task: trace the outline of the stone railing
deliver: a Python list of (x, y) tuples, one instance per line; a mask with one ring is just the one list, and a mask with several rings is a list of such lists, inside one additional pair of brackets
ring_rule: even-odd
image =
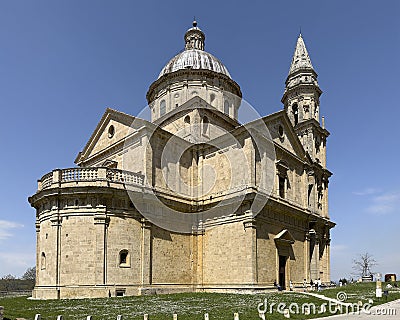
[(91, 167), (81, 168), (56, 169), (44, 175), (38, 182), (38, 191), (55, 186), (59, 186), (60, 183), (91, 181), (101, 181), (116, 182), (125, 184), (144, 185), (144, 175), (142, 174), (123, 170), (100, 167)]
[(70, 169), (65, 169), (61, 170), (61, 182), (74, 181), (81, 181), (96, 180), (98, 177), (98, 168), (72, 168)]
[(141, 184), (141, 186), (144, 182), (144, 176), (141, 174), (136, 173), (128, 171), (115, 169), (107, 169), (107, 171), (106, 175), (108, 180), (113, 181), (117, 181), (122, 182), (128, 184)]
[(50, 186), (52, 184), (53, 180), (53, 173), (51, 172), (43, 176), (41, 180), (42, 188), (46, 188)]

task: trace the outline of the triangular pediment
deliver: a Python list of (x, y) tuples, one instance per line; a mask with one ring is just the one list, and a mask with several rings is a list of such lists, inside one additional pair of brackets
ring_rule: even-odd
[[(277, 146), (277, 156), (280, 150), (284, 153), (288, 152), (294, 156), (304, 161), (310, 162), (308, 161), (307, 154), (288, 117), (285, 111), (283, 110), (265, 117), (263, 119), (267, 126), (274, 144)], [(277, 157), (277, 162), (281, 158)]]
[(285, 244), (293, 244), (295, 241), (294, 237), (291, 234), (287, 229), (283, 229), (282, 231), (277, 234), (274, 238), (274, 240), (276, 243)]
[[(108, 108), (107, 108), (97, 126), (82, 151), (78, 155), (75, 161), (75, 163), (79, 165), (100, 153), (106, 149), (123, 142), (130, 131), (132, 131), (131, 126), (136, 118), (130, 115)], [(140, 121), (147, 122), (144, 119)]]
[(196, 96), (190, 99), (178, 107), (169, 112), (155, 121), (153, 123), (161, 127), (165, 126), (165, 124), (175, 120), (176, 119), (191, 112), (192, 110), (197, 109), (201, 109), (206, 110), (214, 114), (218, 117), (223, 121), (226, 122), (229, 127), (233, 128), (240, 125), (238, 121), (232, 118), (219, 110), (200, 97)]
[(202, 143), (210, 140), (232, 130), (239, 125), (238, 121), (226, 114), (222, 112), (198, 96), (195, 96), (190, 99), (180, 106), (172, 110), (160, 118), (154, 121), (154, 125), (172, 134), (182, 138), (192, 143)]

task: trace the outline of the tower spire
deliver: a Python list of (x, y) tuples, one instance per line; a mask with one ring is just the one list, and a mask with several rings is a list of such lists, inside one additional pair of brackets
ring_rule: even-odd
[(297, 41), (295, 50), (293, 56), (292, 61), (289, 72), (289, 75), (301, 69), (309, 69), (314, 70), (307, 50), (301, 33), (301, 29), (300, 28), (300, 33), (298, 38)]
[(301, 122), (314, 119), (319, 123), (319, 98), (322, 92), (319, 87), (317, 80), (317, 75), (313, 67), (301, 33), (300, 33), (298, 37), (296, 45), (290, 67), (289, 73), (286, 82), (285, 91), (281, 101), (283, 102), (286, 111), (294, 126)]
[(289, 72), (286, 82), (285, 91), (281, 100), (284, 105), (284, 108), (291, 122), (305, 149), (309, 154), (313, 160), (319, 163), (324, 167), (326, 166), (326, 139), (329, 133), (325, 128), (320, 126), (320, 96), (322, 93), (317, 81), (317, 75), (313, 67), (301, 33), (298, 37)]

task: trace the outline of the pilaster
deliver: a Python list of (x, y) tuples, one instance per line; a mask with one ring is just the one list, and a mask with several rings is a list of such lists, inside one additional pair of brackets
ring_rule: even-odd
[(146, 219), (142, 218), (141, 221), (141, 230), (142, 234), (141, 241), (141, 285), (143, 286), (150, 285), (152, 281), (152, 266), (151, 262), (152, 256), (152, 231), (151, 233), (152, 226), (150, 222)]
[[(250, 256), (249, 254), (250, 259), (249, 263), (251, 267), (251, 280), (252, 284), (257, 284), (258, 282), (257, 255), (257, 230), (256, 219), (252, 218), (249, 218), (243, 222), (244, 228), (245, 233), (248, 233), (248, 235), (250, 243)], [(246, 215), (251, 214), (251, 212), (246, 212)]]
[(103, 205), (97, 205), (97, 212), (94, 216), (95, 234), (95, 263), (96, 267), (95, 268), (96, 272), (95, 277), (95, 284), (107, 284), (107, 234), (109, 222), (109, 218), (106, 213), (106, 207)]

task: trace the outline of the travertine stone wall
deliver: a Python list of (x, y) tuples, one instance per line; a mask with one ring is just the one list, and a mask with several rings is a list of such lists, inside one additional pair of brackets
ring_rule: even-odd
[(152, 231), (152, 284), (191, 284), (193, 276), (193, 267), (192, 263), (193, 255), (193, 248), (191, 244), (191, 236), (189, 235), (175, 233), (153, 226)]
[(232, 222), (228, 224), (223, 224), (206, 230), (203, 239), (203, 279), (204, 285), (226, 285), (249, 284), (253, 283), (252, 256), (252, 231), (244, 228), (243, 222)]
[[(106, 240), (106, 266), (106, 283), (109, 285), (130, 285), (140, 283), (141, 277), (141, 253), (142, 233), (140, 221), (128, 216), (112, 216), (107, 229)], [(126, 250), (129, 252), (126, 264), (120, 265), (119, 260), (119, 255), (122, 250)]]

